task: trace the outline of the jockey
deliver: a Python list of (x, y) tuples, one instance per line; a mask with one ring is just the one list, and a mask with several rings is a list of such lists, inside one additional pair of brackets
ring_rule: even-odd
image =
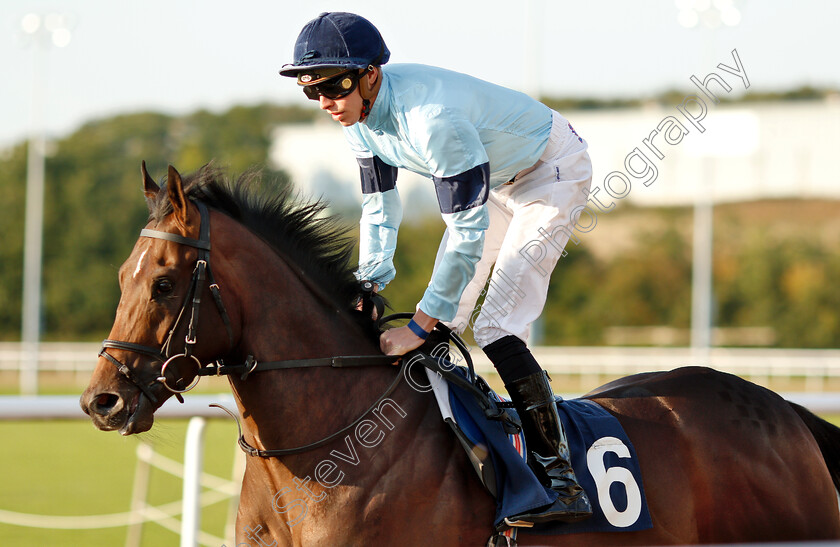
[[(323, 13), (305, 25), (294, 46), (294, 62), (283, 66), (279, 74), (296, 78), (305, 94), (340, 123), (359, 164), (363, 197), (358, 279), (372, 281), (380, 291), (396, 276), (393, 262), (402, 210), (396, 183), (398, 169), (406, 169), (431, 178), (447, 229), (439, 248), (431, 280), (409, 325), (384, 331), (380, 340), (383, 353), (398, 356), (419, 347), (439, 320), (459, 333), (471, 326), (475, 340), (495, 366), (521, 418), (534, 469), (545, 484), (561, 494), (555, 503), (519, 517), (522, 521), (577, 521), (591, 516), (591, 506), (571, 467), (568, 445), (548, 378), (526, 345), (531, 323), (538, 318), (545, 304), (550, 274), (563, 252), (578, 214), (587, 200), (592, 175), (586, 142), (575, 133), (567, 119), (526, 95), (466, 75), (423, 65), (407, 64), (384, 66), (391, 55), (379, 31), (367, 20), (351, 13)], [(486, 295), (479, 314), (472, 313), (480, 295)]]

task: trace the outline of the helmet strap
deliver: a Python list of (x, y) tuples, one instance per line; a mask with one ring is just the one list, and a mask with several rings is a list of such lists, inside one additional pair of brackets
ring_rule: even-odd
[(364, 121), (370, 113), (372, 106), (371, 99), (373, 96), (375, 88), (379, 82), (378, 76), (372, 87), (368, 85), (366, 75), (375, 69), (373, 65), (369, 65), (365, 71), (362, 77), (363, 80), (360, 82), (359, 89), (360, 95), (363, 100), (363, 104), (360, 117), (360, 121)]

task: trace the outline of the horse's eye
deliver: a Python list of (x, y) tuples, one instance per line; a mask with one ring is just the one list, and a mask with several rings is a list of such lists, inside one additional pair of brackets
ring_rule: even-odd
[(164, 278), (156, 279), (153, 285), (153, 296), (156, 297), (168, 294), (173, 290), (173, 284), (170, 279)]

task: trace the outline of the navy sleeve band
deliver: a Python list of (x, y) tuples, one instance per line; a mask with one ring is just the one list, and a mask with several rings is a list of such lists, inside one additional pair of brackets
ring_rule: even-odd
[(489, 180), (490, 176), (489, 161), (457, 175), (443, 178), (433, 177), (439, 204), (441, 212), (447, 214), (462, 211), (483, 205), (487, 201), (489, 192)]
[(398, 169), (397, 168), (387, 164), (377, 156), (366, 158), (357, 158), (360, 167), (361, 185), (363, 194), (379, 193), (394, 189), (397, 178)]

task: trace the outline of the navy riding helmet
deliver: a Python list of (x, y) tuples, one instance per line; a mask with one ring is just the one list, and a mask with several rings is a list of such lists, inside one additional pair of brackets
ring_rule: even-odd
[(365, 69), (370, 65), (379, 66), (388, 62), (390, 53), (381, 35), (374, 25), (361, 16), (344, 12), (325, 12), (305, 25), (298, 37), (294, 49), (294, 62), (283, 66), (279, 72), (283, 76), (296, 77), (303, 72), (312, 72), (325, 68), (338, 68), (346, 70)]

